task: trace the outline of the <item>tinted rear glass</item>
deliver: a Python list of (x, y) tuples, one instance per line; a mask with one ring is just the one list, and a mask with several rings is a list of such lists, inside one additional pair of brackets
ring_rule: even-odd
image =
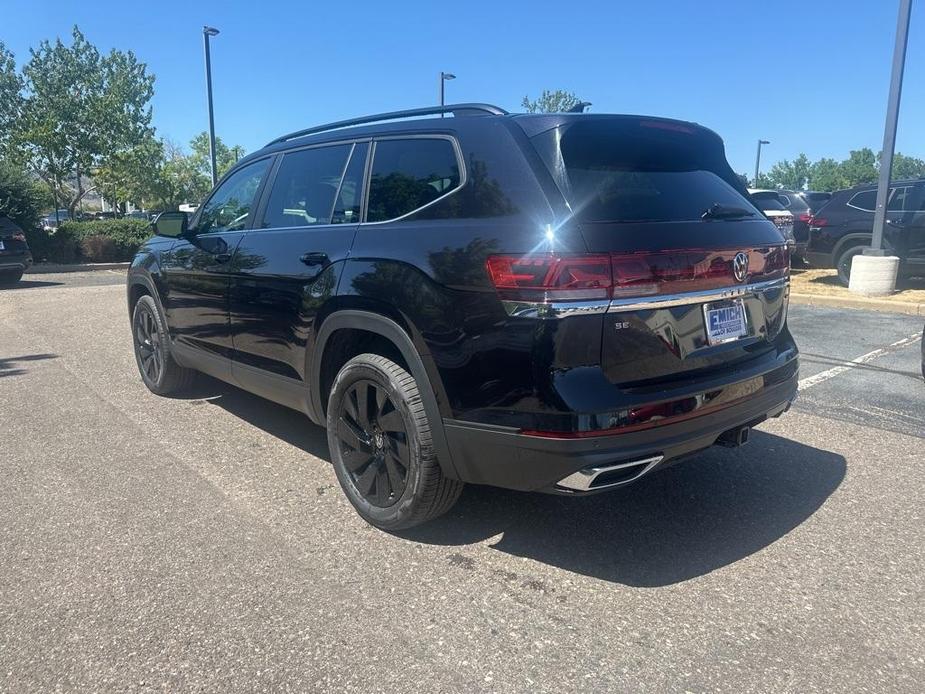
[[(563, 130), (537, 136), (548, 140), (538, 143), (538, 150), (557, 179), (576, 216), (583, 221), (632, 222), (699, 220), (707, 209), (716, 204), (753, 210), (749, 202), (722, 176), (729, 173), (720, 145), (695, 130), (656, 121), (614, 121), (603, 120), (579, 122)], [(555, 145), (556, 133), (561, 133), (558, 149)]]
[(761, 210), (766, 211), (772, 210), (781, 211), (786, 210), (786, 207), (781, 202), (777, 193), (771, 192), (760, 192), (758, 193), (752, 193), (751, 196), (753, 201)]
[(798, 213), (808, 211), (809, 205), (799, 194), (791, 193), (789, 194), (781, 194), (782, 202), (787, 201), (783, 204), (792, 211)]

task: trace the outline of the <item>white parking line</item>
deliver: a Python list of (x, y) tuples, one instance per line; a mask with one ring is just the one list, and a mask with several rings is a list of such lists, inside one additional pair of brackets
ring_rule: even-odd
[(917, 333), (897, 341), (887, 346), (870, 352), (845, 363), (800, 380), (798, 386), (798, 390), (803, 390), (823, 382), (852, 369), (857, 365), (864, 364), (888, 353), (914, 343), (921, 339), (921, 334)]

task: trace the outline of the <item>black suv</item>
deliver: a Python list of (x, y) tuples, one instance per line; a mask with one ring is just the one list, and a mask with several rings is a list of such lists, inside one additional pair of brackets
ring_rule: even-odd
[[(835, 192), (829, 201), (810, 219), (810, 240), (805, 257), (810, 264), (817, 267), (837, 269), (839, 279), (846, 287), (849, 282), (852, 258), (871, 244), (877, 191), (876, 183)], [(892, 182), (889, 192), (885, 230), (883, 239), (886, 250), (900, 258), (900, 274), (925, 276), (925, 179)]]
[(717, 443), (734, 446), (745, 441), (749, 427), (787, 410), (797, 391), (798, 355), (786, 323), (790, 262), (782, 234), (750, 203), (716, 133), (695, 124), (657, 118), (590, 114), (510, 115), (495, 106), (469, 104), (385, 114), (304, 130), (278, 139), (237, 163), (190, 219), (176, 211), (162, 214), (128, 272), (128, 300), (138, 367), (148, 388), (159, 395), (178, 391), (200, 370), (299, 411), (326, 428), (334, 470), (349, 500), (369, 523), (392, 530), (434, 518), (451, 507), (465, 482), (570, 494), (590, 493), (628, 483), (665, 464)]
[(33, 264), (33, 258), (23, 231), (12, 219), (0, 216), (0, 285), (9, 284), (14, 284), (19, 281), (24, 273)]

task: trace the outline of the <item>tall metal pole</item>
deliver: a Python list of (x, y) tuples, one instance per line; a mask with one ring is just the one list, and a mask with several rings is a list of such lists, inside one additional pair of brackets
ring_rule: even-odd
[(864, 251), (865, 255), (885, 256), (882, 246), (885, 225), (889, 188), (891, 178), (903, 78), (912, 0), (900, 0), (899, 12), (892, 67), (892, 71), (881, 159), (871, 248)]
[(757, 145), (757, 149), (755, 169), (754, 182), (754, 187), (758, 189), (758, 181), (760, 165), (760, 161), (761, 151), (762, 145), (767, 144), (771, 142), (759, 139)]
[(445, 104), (445, 73), (441, 70), (439, 77), (439, 83), (440, 81), (439, 90), (439, 104), (442, 108)]
[(212, 185), (214, 187), (217, 182), (217, 172), (215, 148), (215, 137), (211, 71), (210, 48), (210, 37), (219, 34), (218, 30), (208, 26), (204, 26), (203, 31), (204, 49), (207, 91), (209, 123), (209, 147)]

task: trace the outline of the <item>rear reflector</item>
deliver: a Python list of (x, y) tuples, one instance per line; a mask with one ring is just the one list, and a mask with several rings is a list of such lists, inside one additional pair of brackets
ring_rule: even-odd
[[(487, 261), (487, 270), (492, 282), (504, 299), (528, 301), (600, 299), (642, 297), (716, 289), (738, 285), (742, 283), (774, 279), (789, 275), (789, 250), (785, 245), (747, 250), (717, 250), (695, 249), (653, 252), (573, 255), (535, 254), (521, 256), (507, 255), (490, 256)], [(747, 273), (744, 277), (735, 277), (733, 270), (734, 259), (740, 252), (748, 256)]]

